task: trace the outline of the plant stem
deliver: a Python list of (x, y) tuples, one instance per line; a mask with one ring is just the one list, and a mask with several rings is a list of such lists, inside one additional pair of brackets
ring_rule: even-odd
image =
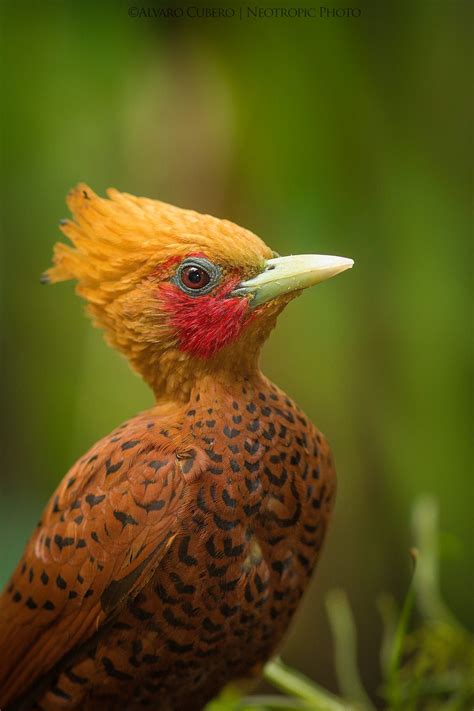
[(359, 673), (357, 663), (356, 634), (355, 624), (346, 594), (341, 590), (333, 590), (327, 595), (326, 605), (334, 639), (335, 649), (335, 660), (336, 672), (340, 688), (343, 696), (361, 705), (363, 709), (376, 711), (362, 684)]
[(414, 585), (419, 609), (425, 620), (443, 620), (452, 624), (458, 624), (442, 599), (440, 591), (439, 576), (438, 527), (438, 505), (434, 497), (427, 495), (417, 501), (413, 510), (413, 522), (414, 536), (419, 553), (414, 580)]
[(302, 700), (307, 701), (315, 711), (351, 711), (351, 707), (314, 683), (301, 674), (290, 669), (278, 658), (268, 662), (264, 668), (264, 678), (275, 687)]

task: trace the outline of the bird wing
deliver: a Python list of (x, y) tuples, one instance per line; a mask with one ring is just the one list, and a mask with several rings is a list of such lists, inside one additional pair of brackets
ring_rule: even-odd
[(139, 416), (96, 444), (67, 474), (47, 505), (42, 519), (28, 543), (23, 556), (0, 600), (0, 708), (22, 694), (38, 679), (55, 666), (68, 652), (87, 640), (111, 619), (130, 597), (136, 595), (152, 576), (178, 530), (179, 513), (186, 500), (186, 480), (199, 474), (205, 466), (206, 455), (200, 450), (187, 448), (182, 442), (178, 448), (167, 430), (154, 436), (153, 424)]

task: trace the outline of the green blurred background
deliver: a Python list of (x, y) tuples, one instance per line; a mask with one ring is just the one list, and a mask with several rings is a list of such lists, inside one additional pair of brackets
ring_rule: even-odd
[[(102, 194), (110, 186), (228, 218), (254, 230), (281, 254), (313, 251), (354, 257), (355, 270), (304, 294), (285, 311), (264, 353), (264, 371), (296, 400), (331, 440), (338, 466), (339, 490), (336, 514), (320, 568), (283, 648), (286, 661), (334, 689), (332, 648), (323, 602), (327, 590), (341, 585), (349, 595), (360, 631), (359, 648), (363, 679), (374, 692), (377, 688), (380, 627), (375, 601), (382, 590), (403, 598), (409, 577), (410, 508), (417, 494), (430, 491), (440, 500), (443, 592), (449, 605), (464, 623), (473, 625), (472, 462), (469, 385), (471, 215), (469, 211), (471, 111), (470, 77), (471, 3), (400, 0), (391, 4), (359, 3), (360, 18), (160, 20), (128, 16), (129, 4), (46, 2), (2, 3), (3, 65), (1, 324), (2, 362), (1, 372), (0, 583), (6, 580), (52, 489), (79, 455), (122, 420), (152, 404), (150, 392), (90, 326), (71, 285), (41, 288), (38, 276), (49, 263), (59, 218), (68, 216), (63, 196), (80, 179)], [(287, 2), (258, 5), (291, 7)]]

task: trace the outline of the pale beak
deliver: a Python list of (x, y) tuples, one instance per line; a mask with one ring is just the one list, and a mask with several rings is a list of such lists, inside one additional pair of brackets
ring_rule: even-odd
[(232, 295), (251, 295), (250, 307), (255, 308), (277, 297), (312, 286), (328, 279), (352, 267), (354, 263), (353, 259), (335, 256), (308, 254), (273, 258), (266, 261), (264, 270), (252, 278), (240, 283), (232, 293)]

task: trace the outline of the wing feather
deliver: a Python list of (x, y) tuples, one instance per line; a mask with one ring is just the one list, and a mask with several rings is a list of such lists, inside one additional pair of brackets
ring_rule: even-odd
[[(136, 595), (154, 573), (177, 531), (180, 510), (185, 501), (186, 479), (179, 464), (183, 455), (167, 436), (150, 434), (143, 417), (139, 416), (98, 444), (69, 471), (47, 505), (43, 518), (27, 545), (25, 552), (0, 600), (0, 708), (26, 690), (69, 652), (89, 638), (112, 618), (131, 596)], [(198, 468), (205, 460), (193, 450)]]

